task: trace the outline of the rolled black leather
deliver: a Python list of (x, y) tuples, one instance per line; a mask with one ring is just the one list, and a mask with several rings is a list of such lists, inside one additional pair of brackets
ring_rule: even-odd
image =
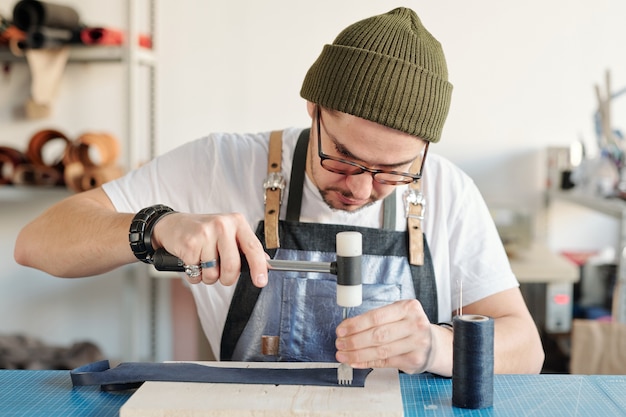
[(63, 5), (35, 0), (21, 0), (14, 6), (13, 13), (13, 22), (15, 26), (22, 30), (27, 32), (43, 26), (53, 28), (74, 30), (80, 25), (79, 15), (76, 10), (71, 7)]

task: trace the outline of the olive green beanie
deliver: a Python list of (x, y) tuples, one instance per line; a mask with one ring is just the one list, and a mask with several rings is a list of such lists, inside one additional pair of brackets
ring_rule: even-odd
[(438, 142), (449, 109), (452, 87), (448, 80), (446, 61), (440, 43), (427, 31), (414, 11), (407, 8), (397, 8), (389, 12), (362, 20), (344, 29), (331, 45), (325, 45), (322, 52), (305, 77), (300, 95), (307, 100), (328, 108), (351, 114), (410, 134), (432, 142)]

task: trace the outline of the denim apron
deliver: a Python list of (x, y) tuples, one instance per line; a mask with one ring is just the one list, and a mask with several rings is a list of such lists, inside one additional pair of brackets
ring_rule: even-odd
[[(335, 329), (342, 320), (342, 309), (336, 302), (336, 276), (326, 273), (310, 272), (270, 271), (267, 285), (260, 290), (251, 283), (249, 270), (244, 264), (229, 310), (221, 342), (221, 359), (240, 361), (300, 361), (335, 362)], [(335, 235), (342, 231), (357, 231), (363, 234), (362, 262), (363, 303), (349, 309), (349, 317), (393, 303), (398, 300), (416, 298), (420, 301), (430, 321), (435, 322), (437, 318), (437, 292), (431, 256), (424, 237), (424, 262), (421, 266), (410, 265), (407, 259), (408, 247), (408, 232), (392, 230), (395, 223), (395, 192), (384, 201), (384, 229), (330, 224), (303, 223), (299, 221), (308, 134), (308, 129), (300, 135), (293, 162), (292, 172), (287, 209), (287, 218), (278, 222), (280, 248), (267, 251), (273, 259), (331, 262), (336, 260)], [(263, 348), (263, 340), (269, 337), (277, 343), (277, 351), (268, 355)], [(265, 242), (264, 221), (260, 221), (256, 234), (261, 242)]]

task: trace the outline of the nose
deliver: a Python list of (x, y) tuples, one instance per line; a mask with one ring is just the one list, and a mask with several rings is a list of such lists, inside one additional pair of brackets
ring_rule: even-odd
[(372, 192), (373, 183), (374, 181), (373, 176), (369, 173), (363, 173), (358, 175), (350, 175), (346, 176), (346, 185), (349, 190), (355, 199), (364, 200), (369, 198)]

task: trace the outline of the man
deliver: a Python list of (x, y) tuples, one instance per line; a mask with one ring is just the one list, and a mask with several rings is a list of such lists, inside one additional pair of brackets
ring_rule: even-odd
[[(443, 323), (459, 312), (491, 316), (495, 321), (495, 372), (539, 372), (544, 358), (540, 340), (485, 204), (472, 181), (448, 161), (427, 151), (430, 143), (439, 142), (452, 91), (441, 46), (410, 9), (400, 8), (352, 24), (324, 49), (305, 77), (301, 92), (312, 120), (311, 129), (287, 129), (270, 139), (270, 133), (246, 135), (213, 134), (175, 149), (121, 179), (58, 203), (22, 230), (15, 245), (16, 261), (60, 277), (78, 277), (99, 274), (135, 261), (154, 262), (154, 251), (162, 248), (183, 261), (203, 328), (217, 357), (238, 360), (288, 360), (337, 361), (359, 367), (394, 367), (409, 373), (428, 371), (442, 375), (452, 375), (452, 332)], [(345, 229), (363, 233), (363, 303), (344, 321), (335, 300), (336, 283), (330, 274), (298, 274), (268, 270), (267, 258), (329, 261), (334, 255), (334, 236)], [(264, 350), (266, 340), (276, 341), (277, 349)]]

